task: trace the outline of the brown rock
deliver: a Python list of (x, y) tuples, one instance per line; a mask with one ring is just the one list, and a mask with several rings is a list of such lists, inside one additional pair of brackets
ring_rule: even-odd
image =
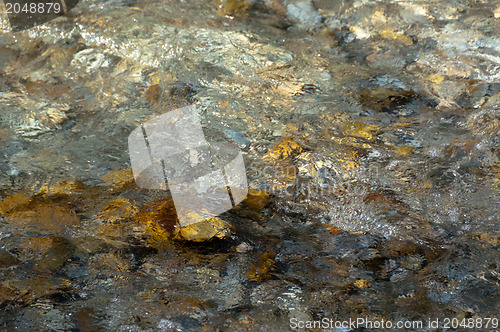
[(264, 190), (257, 190), (249, 189), (246, 197), (244, 201), (243, 201), (246, 206), (252, 209), (256, 210), (260, 210), (266, 206), (269, 203), (270, 199), (270, 194), (268, 191)]
[(249, 10), (252, 6), (252, 2), (249, 0), (218, 0), (217, 3), (219, 10), (219, 14), (222, 16), (236, 17), (237, 16), (246, 16)]
[(9, 267), (14, 266), (20, 263), (20, 260), (18, 259), (9, 252), (6, 250), (0, 249), (0, 268), (5, 268)]
[(272, 276), (270, 275), (273, 265), (274, 267), (275, 262), (273, 259), (271, 254), (266, 252), (267, 253), (262, 254), (259, 259), (257, 263), (252, 264), (247, 272), (247, 275), (250, 280), (257, 281), (261, 281), (269, 279)]

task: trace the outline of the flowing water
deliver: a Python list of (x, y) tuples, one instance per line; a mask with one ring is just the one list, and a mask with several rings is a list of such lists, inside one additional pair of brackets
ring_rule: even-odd
[[(32, 29), (12, 33), (5, 19), (0, 24), (0, 329), (8, 331), (260, 331), (309, 330), (313, 321), (341, 322), (351, 320), (406, 322), (406, 330), (437, 330), (498, 329), (500, 270), (499, 194), (500, 180), (500, 2), (491, 0), (421, 1), (275, 0), (167, 1), (83, 0), (66, 15)], [(243, 153), (250, 193), (244, 202), (216, 218), (220, 232), (180, 233), (169, 192), (139, 188), (132, 175), (127, 138), (134, 128), (157, 116), (187, 105), (196, 105), (208, 140), (235, 143)], [(316, 328), (334, 331), (391, 330), (386, 327), (330, 324)]]

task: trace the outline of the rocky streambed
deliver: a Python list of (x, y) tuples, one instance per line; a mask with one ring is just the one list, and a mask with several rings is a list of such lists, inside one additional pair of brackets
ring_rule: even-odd
[[(440, 330), (459, 330), (465, 326), (446, 325), (445, 318), (476, 325), (498, 317), (500, 269), (499, 240), (500, 3), (493, 1), (308, 1), (304, 0), (132, 1), (82, 1), (65, 16), (29, 30), (12, 32), (6, 19), (0, 23), (0, 325), (3, 330), (38, 331), (278, 331), (300, 329), (298, 322), (355, 320), (423, 322), (423, 327), (413, 326), (406, 330), (437, 329), (426, 324), (439, 318)], [(142, 123), (176, 108), (196, 104), (207, 140), (235, 143), (243, 153), (250, 191), (244, 202), (219, 216), (183, 229), (178, 227), (175, 210), (167, 191), (140, 189), (133, 180), (126, 137)], [(377, 330), (367, 326), (329, 327), (331, 331)]]

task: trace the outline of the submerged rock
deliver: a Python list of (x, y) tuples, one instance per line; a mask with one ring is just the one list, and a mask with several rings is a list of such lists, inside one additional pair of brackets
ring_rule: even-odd
[(215, 239), (224, 239), (229, 237), (233, 233), (233, 229), (231, 225), (227, 222), (217, 217), (213, 217), (203, 221), (178, 228), (174, 236), (175, 239), (179, 240), (195, 242), (203, 242)]
[[(139, 223), (145, 226), (147, 231), (151, 236), (154, 243), (168, 241), (172, 239), (191, 242), (204, 242), (216, 239), (225, 239), (233, 233), (233, 227), (227, 222), (218, 217), (212, 217), (196, 223), (184, 226), (180, 226), (176, 213), (174, 204), (172, 199), (164, 199), (150, 202), (144, 205), (138, 213), (134, 215), (134, 219)], [(202, 219), (198, 216), (197, 220)], [(193, 211), (192, 213), (198, 213)]]
[(271, 147), (266, 157), (276, 159), (285, 159), (290, 157), (301, 152), (302, 148), (300, 144), (293, 138), (281, 138), (275, 145)]
[(7, 268), (19, 264), (21, 261), (18, 259), (16, 257), (6, 250), (0, 250), (0, 268)]
[(218, 0), (219, 13), (223, 16), (235, 17), (236, 16), (245, 16), (250, 8), (252, 7), (252, 1), (248, 0)]

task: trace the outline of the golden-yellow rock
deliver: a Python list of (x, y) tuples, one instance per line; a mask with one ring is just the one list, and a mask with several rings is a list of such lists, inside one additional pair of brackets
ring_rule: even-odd
[(427, 77), (427, 80), (433, 83), (442, 83), (440, 82), (444, 81), (444, 76), (440, 74), (432, 74)]
[(397, 145), (393, 147), (395, 153), (399, 154), (397, 155), (407, 156), (412, 154), (415, 149), (415, 147), (407, 145)]
[(337, 143), (343, 145), (351, 146), (357, 148), (365, 149), (369, 149), (373, 146), (367, 143), (365, 139), (361, 139), (358, 137), (351, 136), (341, 137), (337, 137), (333, 136), (332, 138), (329, 138)]
[(361, 156), (360, 155), (359, 151), (351, 148), (347, 149), (343, 149), (336, 152), (338, 153), (336, 157), (338, 162), (340, 162), (342, 168), (344, 172), (344, 177), (349, 177), (349, 173), (350, 173), (356, 170), (360, 165), (359, 161)]
[(388, 29), (381, 31), (380, 35), (384, 38), (390, 40), (395, 41), (407, 46), (413, 45), (413, 40), (412, 38), (407, 36), (400, 32), (395, 32), (389, 29)]
[(227, 222), (217, 217), (213, 217), (203, 221), (178, 228), (175, 235), (175, 239), (180, 240), (195, 242), (203, 242), (208, 241), (212, 239), (223, 239), (227, 237), (232, 234), (233, 230), (232, 226)]
[(178, 219), (173, 201), (170, 197), (166, 199), (152, 201), (144, 205), (139, 212), (135, 214), (133, 219), (138, 223), (144, 226), (146, 231), (150, 236), (149, 242), (156, 247), (163, 247), (166, 241), (168, 241), (172, 236), (178, 223)]
[(205, 211), (191, 212), (193, 219), (202, 220), (203, 221), (181, 227), (180, 226), (174, 204), (172, 198), (167, 199), (152, 201), (141, 208), (139, 212), (134, 215), (134, 220), (139, 223), (145, 226), (146, 231), (151, 237), (149, 241), (154, 247), (162, 247), (171, 239), (179, 240), (183, 241), (200, 242), (208, 241), (212, 239), (223, 239), (232, 234), (233, 230), (232, 226), (227, 222), (217, 217), (213, 217), (205, 219)]
[(75, 193), (80, 193), (85, 191), (88, 186), (81, 181), (73, 179), (65, 180), (58, 182), (54, 185), (50, 186), (46, 183), (40, 187), (36, 194), (41, 194), (57, 196), (68, 195)]
[(392, 131), (393, 130), (410, 127), (415, 125), (419, 124), (419, 121), (409, 121), (403, 120), (395, 123), (391, 126)]
[(231, 17), (240, 16), (245, 16), (250, 8), (251, 8), (252, 4), (250, 0), (218, 0), (217, 2), (219, 10), (219, 14), (222, 16), (227, 16)]
[(371, 285), (372, 285), (370, 281), (366, 279), (357, 279), (353, 284), (355, 287), (361, 289), (371, 287)]
[(229, 101), (225, 100), (224, 101), (220, 100), (218, 103), (220, 108), (223, 110), (227, 110), (229, 107)]
[(107, 222), (112, 223), (126, 219), (132, 218), (138, 211), (138, 208), (134, 205), (127, 199), (123, 198), (117, 198), (108, 203), (108, 204), (102, 211), (98, 216), (98, 219)]
[(27, 204), (30, 200), (30, 197), (23, 195), (18, 194), (14, 194), (10, 196), (8, 196), (3, 200), (0, 203), (0, 214), (3, 215), (17, 207)]
[(380, 131), (379, 127), (375, 125), (368, 125), (363, 123), (355, 122), (349, 122), (344, 125), (343, 132), (344, 135), (367, 139), (372, 141)]
[(270, 273), (275, 263), (271, 254), (266, 252), (259, 257), (259, 262), (252, 264), (247, 272), (247, 276), (250, 280), (257, 281), (261, 281), (269, 279), (271, 277)]
[(301, 152), (302, 148), (300, 144), (293, 138), (289, 137), (290, 138), (283, 138), (278, 141), (269, 151), (264, 158), (281, 159), (285, 159)]
[(111, 171), (101, 176), (101, 179), (107, 183), (111, 188), (113, 190), (118, 190), (123, 189), (134, 184), (134, 179), (132, 169), (129, 167), (125, 168), (122, 168)]
[(299, 129), (295, 124), (289, 123), (287, 124), (286, 125), (287, 129), (291, 131), (291, 132), (298, 133), (299, 131)]
[(429, 182), (425, 181), (423, 181), (422, 186), (423, 188), (427, 189), (431, 189), (433, 188), (433, 184)]
[(479, 241), (484, 244), (485, 243), (495, 247), (499, 245), (500, 243), (500, 236), (491, 232), (475, 232), (469, 236)]
[(270, 194), (268, 191), (264, 190), (257, 190), (249, 189), (246, 197), (244, 201), (243, 200), (244, 204), (252, 209), (256, 210), (260, 210), (266, 206), (269, 203), (270, 199)]
[(330, 234), (334, 235), (341, 234), (345, 233), (345, 231), (335, 226), (331, 225), (323, 225), (330, 233)]

